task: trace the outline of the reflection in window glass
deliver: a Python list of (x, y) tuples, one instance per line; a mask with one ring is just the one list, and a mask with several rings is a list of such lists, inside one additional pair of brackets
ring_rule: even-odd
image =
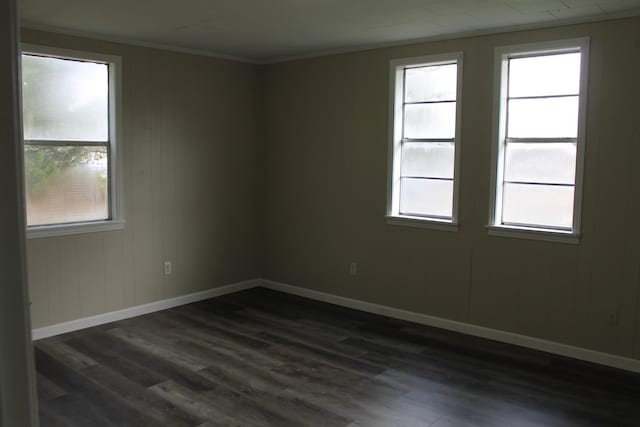
[(455, 148), (454, 143), (442, 142), (444, 143), (430, 142), (414, 142), (404, 144), (402, 148), (401, 167), (401, 172), (402, 176), (406, 176), (434, 178), (444, 178), (453, 179), (454, 175), (454, 162)]
[(407, 68), (405, 71), (405, 102), (422, 102), (445, 101), (452, 101), (456, 99), (457, 77), (457, 64), (447, 64), (443, 65), (421, 67)]
[(458, 143), (457, 122), (460, 107), (457, 99), (459, 87), (458, 75), (462, 57), (461, 53), (422, 58), (425, 62), (418, 63), (415, 58), (406, 63), (399, 62), (395, 67), (393, 91), (394, 107), (392, 140), (393, 148), (392, 191), (388, 213), (392, 216), (418, 217), (440, 223), (455, 223), (457, 219), (455, 191), (457, 147)]
[(536, 137), (553, 138), (571, 137), (575, 138), (577, 135), (578, 107), (579, 96), (572, 96), (568, 97), (539, 98), (529, 99), (513, 99), (508, 101), (508, 137), (514, 138), (527, 137), (532, 138)]
[(406, 138), (414, 138), (419, 139), (432, 138), (453, 138), (455, 134), (456, 106), (456, 102), (442, 102), (444, 103), (422, 104), (411, 104), (405, 105), (405, 123), (404, 134)]
[(536, 96), (563, 95), (571, 94), (576, 96), (579, 92), (580, 68), (581, 53), (571, 53), (517, 58), (512, 58), (509, 62), (509, 97)]
[(543, 143), (507, 143), (505, 161), (505, 181), (530, 182), (555, 184), (575, 184), (576, 154), (576, 143), (556, 143), (547, 142)]
[(573, 212), (574, 190), (573, 186), (561, 186), (514, 184), (506, 183), (504, 189), (503, 222), (507, 224), (524, 225), (570, 229), (573, 221)]
[(104, 64), (40, 56), (22, 55), (23, 81), (23, 103), (24, 137), (28, 140), (65, 140), (108, 141), (108, 66)]
[(453, 184), (453, 180), (420, 179), (403, 178), (401, 182), (401, 190), (400, 201), (401, 199), (400, 213), (406, 215), (422, 215), (427, 211), (431, 217), (450, 218), (452, 214)]
[(506, 74), (506, 99), (500, 112), (505, 127), (500, 131), (504, 136), (499, 143), (502, 175), (498, 179), (496, 192), (502, 199), (496, 201), (495, 222), (499, 225), (506, 225), (554, 230), (574, 231), (574, 219), (580, 98), (581, 64), (582, 52), (577, 48), (571, 48), (563, 51), (537, 52), (524, 54), (516, 51), (504, 55), (502, 72)]
[(42, 225), (101, 220), (108, 219), (108, 163), (106, 147), (53, 146), (27, 145), (25, 149), (25, 172), (27, 219), (28, 225)]
[(25, 169), (26, 211), (28, 227), (93, 222), (113, 219), (110, 204), (110, 154), (109, 67), (106, 63), (26, 53), (22, 55), (24, 149)]

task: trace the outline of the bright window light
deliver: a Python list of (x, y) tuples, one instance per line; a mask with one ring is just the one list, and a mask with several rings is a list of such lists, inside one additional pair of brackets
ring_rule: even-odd
[(435, 57), (427, 57), (392, 61), (392, 76), (393, 124), (391, 146), (392, 150), (391, 192), (387, 216), (398, 218), (409, 218), (426, 222), (456, 223), (457, 160), (459, 140), (458, 123), (460, 112), (459, 94), (462, 54), (451, 54)]
[(22, 83), (26, 209), (28, 234), (49, 235), (69, 234), (88, 231), (100, 223), (99, 231), (107, 230), (105, 223), (122, 223), (121, 191), (115, 174), (117, 170), (116, 141), (116, 103), (115, 90), (118, 58), (31, 46), (22, 53)]
[(524, 51), (517, 47), (505, 48), (498, 52), (500, 77), (499, 116), (495, 119), (498, 126), (494, 213), (492, 225), (498, 227), (575, 234), (579, 231), (580, 168), (583, 142), (581, 129), (584, 125), (583, 113), (580, 109), (585, 90), (582, 66), (587, 44), (584, 40), (556, 44), (547, 48), (541, 45), (539, 50), (527, 45)]

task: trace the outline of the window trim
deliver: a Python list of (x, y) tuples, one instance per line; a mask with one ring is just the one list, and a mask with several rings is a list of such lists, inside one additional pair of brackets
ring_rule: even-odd
[[(109, 72), (109, 192), (109, 210), (111, 218), (104, 220), (33, 226), (27, 226), (26, 233), (27, 239), (119, 230), (123, 229), (125, 224), (123, 177), (122, 130), (122, 58), (118, 56), (60, 48), (48, 46), (22, 43), (20, 54), (29, 54), (74, 60), (95, 62), (107, 64)], [(19, 97), (22, 103), (22, 96)]]
[[(491, 161), (491, 189), (490, 196), (488, 234), (494, 236), (510, 237), (579, 244), (581, 233), (583, 189), (588, 87), (589, 57), (590, 37), (588, 37), (496, 47), (494, 59), (494, 80), (493, 123)], [(577, 136), (576, 141), (576, 165), (572, 230), (563, 230), (534, 226), (519, 226), (502, 224), (500, 216), (502, 199), (502, 188), (497, 177), (503, 176), (506, 127), (507, 82), (508, 76), (506, 70), (509, 58), (515, 58), (564, 52), (577, 51), (581, 53), (580, 86)]]
[[(386, 223), (393, 225), (401, 225), (447, 231), (458, 231), (458, 226), (461, 144), (462, 106), (463, 51), (391, 60), (389, 70), (389, 126), (388, 147), (387, 190)], [(402, 142), (402, 134), (404, 81), (403, 77), (405, 68), (409, 66), (426, 66), (453, 63), (457, 63), (456, 102), (456, 120), (454, 140), (454, 163), (453, 186), (452, 215), (451, 220), (427, 216), (401, 215), (399, 209), (400, 162), (401, 158), (400, 153)]]

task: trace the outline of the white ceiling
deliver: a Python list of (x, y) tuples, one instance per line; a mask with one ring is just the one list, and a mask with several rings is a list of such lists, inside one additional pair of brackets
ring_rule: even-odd
[(533, 25), (549, 25), (599, 17), (639, 14), (640, 0), (18, 0), (23, 25), (151, 44), (195, 50), (214, 55), (223, 55), (259, 62), (271, 62), (298, 56), (313, 55), (328, 51), (357, 49), (375, 45), (394, 44), (406, 41)]

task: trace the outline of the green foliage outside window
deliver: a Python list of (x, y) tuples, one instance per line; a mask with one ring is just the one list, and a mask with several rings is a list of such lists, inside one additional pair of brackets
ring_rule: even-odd
[[(75, 167), (88, 166), (92, 163), (105, 162), (107, 155), (104, 147), (55, 146), (33, 145), (25, 145), (25, 170), (27, 185), (31, 196), (36, 196), (45, 188), (47, 183), (51, 182), (54, 179), (62, 176)], [(100, 187), (106, 188), (106, 175), (100, 177)]]

